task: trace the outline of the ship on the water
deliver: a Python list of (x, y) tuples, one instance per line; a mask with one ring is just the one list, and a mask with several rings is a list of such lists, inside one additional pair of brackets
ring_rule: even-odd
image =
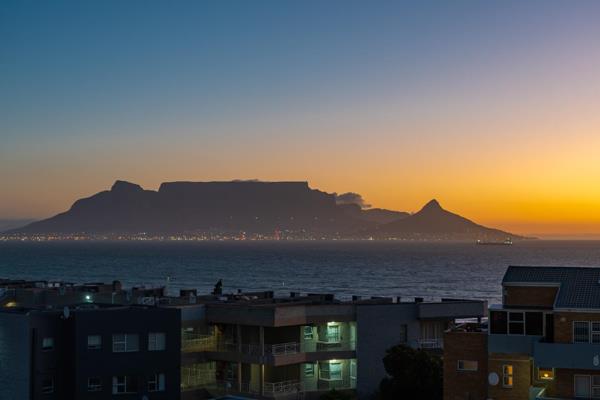
[(503, 241), (487, 241), (477, 240), (476, 244), (477, 243), (479, 245), (509, 245), (509, 246), (513, 244), (513, 242), (511, 238), (507, 238)]

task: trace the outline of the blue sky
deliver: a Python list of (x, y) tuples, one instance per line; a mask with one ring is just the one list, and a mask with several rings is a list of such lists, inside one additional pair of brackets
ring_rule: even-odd
[[(514, 223), (526, 217), (534, 174), (514, 183), (510, 179), (522, 164), (529, 166), (531, 155), (538, 165), (563, 150), (570, 157), (579, 156), (595, 143), (600, 33), (600, 3), (589, 1), (418, 1), (302, 1), (2, 1), (0, 11), (0, 181), (8, 194), (0, 206), (0, 217), (41, 217), (66, 209), (75, 198), (104, 189), (116, 179), (129, 179), (154, 189), (163, 180), (200, 180), (244, 178), (309, 180), (312, 186), (329, 191), (359, 191), (374, 205), (413, 210), (431, 197), (441, 197), (453, 206), (491, 221), (493, 213), (513, 206), (517, 211), (508, 218)], [(492, 211), (466, 205), (483, 192), (488, 202), (504, 192), (515, 194), (502, 202), (491, 203)], [(544, 187), (534, 187), (533, 198), (547, 199), (553, 178), (544, 176)], [(561, 180), (586, 169), (588, 182), (596, 178), (597, 170), (581, 164)], [(484, 169), (499, 185), (492, 188), (483, 174), (468, 178), (471, 171)], [(577, 200), (560, 199), (543, 206), (554, 211)], [(590, 194), (583, 201), (589, 208), (598, 205)], [(464, 186), (449, 186), (444, 182), (464, 182)], [(583, 148), (571, 148), (573, 141), (574, 137)], [(508, 153), (515, 161), (506, 164)]]

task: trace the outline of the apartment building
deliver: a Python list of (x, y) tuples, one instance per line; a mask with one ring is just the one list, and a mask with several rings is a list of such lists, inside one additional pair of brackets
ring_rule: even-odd
[(115, 399), (178, 399), (180, 391), (180, 314), (178, 310), (135, 305), (123, 306), (86, 303), (58, 308), (34, 308), (8, 307), (0, 308), (0, 399)]
[(444, 398), (449, 400), (470, 399), (585, 399), (600, 398), (600, 268), (550, 267), (522, 267), (510, 266), (506, 272), (502, 282), (503, 300), (501, 305), (490, 306), (487, 329), (466, 326), (446, 332), (444, 356)]
[(421, 299), (379, 298), (338, 300), (331, 294), (292, 294), (277, 298), (272, 291), (250, 293), (214, 294), (198, 296), (195, 290), (182, 290), (178, 296), (167, 296), (163, 288), (141, 288), (123, 289), (117, 280), (111, 284), (94, 283), (79, 285), (57, 282), (2, 281), (0, 297), (0, 359), (0, 399), (15, 393), (16, 398), (73, 399), (131, 398), (140, 399), (207, 399), (230, 395), (251, 399), (315, 399), (332, 389), (356, 394), (360, 398), (370, 398), (386, 375), (382, 361), (387, 349), (400, 343), (442, 354), (445, 331), (461, 318), (481, 318), (487, 314), (487, 303), (482, 301), (443, 299), (434, 302)]
[(382, 361), (386, 349), (401, 343), (440, 352), (443, 346), (443, 332), (458, 318), (475, 318), (485, 316), (487, 303), (481, 301), (447, 300), (433, 303), (386, 298), (346, 301), (338, 301), (331, 295), (300, 295), (293, 293), (290, 297), (274, 298), (272, 292), (233, 295), (216, 302), (178, 306), (182, 311), (182, 399), (195, 399), (207, 392), (216, 395), (232, 394), (259, 399), (315, 399), (332, 389), (354, 393), (360, 398), (368, 398), (377, 390), (380, 382), (386, 375)]

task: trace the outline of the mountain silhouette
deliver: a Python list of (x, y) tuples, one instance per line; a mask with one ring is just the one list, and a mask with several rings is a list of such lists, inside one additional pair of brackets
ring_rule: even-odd
[(144, 232), (159, 233), (211, 232), (240, 232), (271, 233), (275, 230), (287, 230), (326, 233), (348, 232), (366, 228), (376, 223), (362, 217), (362, 211), (355, 216), (336, 204), (335, 195), (309, 188), (308, 182), (271, 182), (249, 181), (214, 182), (170, 182), (161, 184), (159, 191), (145, 190), (139, 185), (123, 181), (116, 181), (110, 190), (100, 192), (88, 198), (77, 200), (68, 211), (48, 219), (32, 223), (11, 232), (18, 233), (136, 233)]
[(509, 237), (513, 239), (521, 239), (522, 237), (496, 229), (489, 228), (475, 223), (461, 216), (445, 210), (444, 210), (436, 199), (430, 201), (418, 212), (408, 217), (382, 225), (376, 228), (371, 232), (374, 237), (383, 238), (442, 240), (504, 240)]

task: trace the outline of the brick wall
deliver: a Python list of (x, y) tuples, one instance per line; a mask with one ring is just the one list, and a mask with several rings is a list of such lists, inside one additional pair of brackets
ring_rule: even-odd
[[(495, 372), (499, 378), (499, 382), (496, 386), (488, 385), (488, 397), (497, 400), (519, 400), (528, 399), (529, 395), (529, 388), (531, 384), (532, 370), (532, 361), (528, 356), (511, 354), (501, 354), (493, 353), (489, 355), (488, 368), (489, 373)], [(513, 385), (511, 389), (503, 386), (503, 365), (513, 365)]]
[(558, 343), (573, 343), (573, 321), (600, 321), (600, 313), (585, 313), (563, 312), (554, 312), (554, 340)]
[(541, 307), (545, 307), (552, 308), (555, 300), (556, 293), (558, 288), (554, 287), (531, 287), (509, 286), (505, 286), (504, 289), (505, 294), (503, 303), (507, 306), (518, 306)]
[[(488, 337), (487, 333), (479, 332), (445, 332), (444, 337), (444, 400), (485, 400), (487, 397), (487, 341)], [(457, 368), (459, 360), (477, 361), (478, 365), (478, 371), (459, 371)]]
[(600, 375), (600, 371), (569, 369), (555, 369), (555, 378), (551, 385), (549, 385), (546, 392), (547, 396), (562, 398), (574, 398), (574, 375), (588, 375), (592, 376), (596, 375)]

